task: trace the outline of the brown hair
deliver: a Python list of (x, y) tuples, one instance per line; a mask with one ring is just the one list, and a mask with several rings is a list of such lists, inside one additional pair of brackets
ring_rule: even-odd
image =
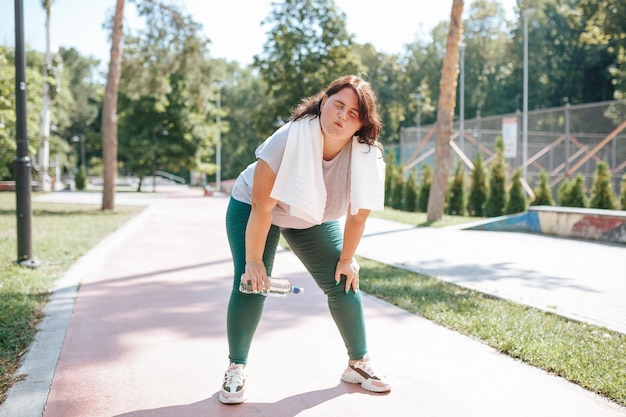
[(291, 115), (291, 120), (297, 120), (307, 116), (320, 116), (321, 110), (320, 111), (321, 102), (324, 96), (329, 97), (345, 88), (351, 88), (356, 94), (358, 98), (358, 108), (359, 118), (362, 124), (361, 129), (355, 133), (360, 143), (365, 143), (369, 145), (373, 145), (377, 142), (382, 126), (376, 104), (376, 96), (369, 83), (361, 78), (354, 75), (348, 75), (339, 78), (330, 83), (326, 89), (313, 96), (303, 99)]

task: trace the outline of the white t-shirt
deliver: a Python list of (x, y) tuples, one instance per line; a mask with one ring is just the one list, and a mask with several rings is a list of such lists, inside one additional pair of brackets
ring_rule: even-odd
[[(322, 160), (323, 175), (327, 193), (327, 198), (322, 222), (338, 219), (346, 214), (350, 196), (350, 174), (352, 141), (348, 141), (347, 145), (330, 161)], [(255, 152), (257, 159), (261, 159), (267, 163), (274, 173), (277, 173), (281, 164), (289, 132), (288, 128), (269, 137)], [(238, 177), (231, 191), (231, 195), (234, 199), (251, 205), (251, 193), (255, 169), (258, 162), (254, 161)], [(273, 211), (272, 224), (287, 228), (302, 229), (314, 226), (314, 224), (289, 214), (289, 206), (279, 201)]]

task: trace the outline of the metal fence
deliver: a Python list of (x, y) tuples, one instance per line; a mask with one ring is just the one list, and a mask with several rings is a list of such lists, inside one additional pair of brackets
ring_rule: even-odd
[[(562, 107), (531, 111), (527, 115), (527, 135), (524, 139), (522, 112), (481, 118), (463, 120), (463, 135), (460, 134), (460, 121), (454, 123), (450, 142), (453, 161), (451, 168), (455, 168), (456, 162), (461, 159), (469, 172), (472, 168), (478, 153), (482, 153), (483, 161), (488, 165), (495, 155), (495, 145), (497, 136), (503, 138), (505, 145), (505, 154), (510, 171), (520, 168), (524, 172), (529, 191), (537, 185), (540, 171), (548, 173), (554, 191), (564, 179), (583, 174), (586, 186), (590, 187), (597, 163), (602, 160), (610, 166), (614, 191), (619, 194), (619, 185), (622, 177), (626, 172), (626, 100), (577, 105), (566, 105)], [(401, 129), (400, 145), (387, 147), (395, 151), (397, 162), (403, 164), (406, 173), (415, 168), (420, 174), (424, 163), (434, 168), (435, 158), (435, 124)]]

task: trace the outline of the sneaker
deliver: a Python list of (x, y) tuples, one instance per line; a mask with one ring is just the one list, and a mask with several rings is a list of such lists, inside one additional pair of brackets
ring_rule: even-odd
[(344, 372), (341, 377), (342, 380), (349, 383), (360, 384), (363, 388), (373, 392), (377, 392), (379, 393), (391, 391), (391, 385), (384, 376), (379, 375), (373, 368), (368, 354), (363, 359), (354, 363), (349, 362), (348, 368)]
[(229, 367), (225, 373), (224, 380), (219, 396), (220, 403), (229, 404), (239, 404), (244, 402), (247, 398), (246, 386), (245, 386), (247, 377), (244, 364), (239, 364), (231, 363)]

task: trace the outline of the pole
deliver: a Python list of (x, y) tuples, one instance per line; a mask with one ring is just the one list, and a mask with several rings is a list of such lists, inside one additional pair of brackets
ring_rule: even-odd
[(523, 146), (522, 164), (523, 168), (523, 176), (524, 180), (527, 180), (527, 166), (526, 166), (528, 147), (527, 141), (528, 117), (528, 65), (528, 43), (527, 32), (528, 16), (525, 11), (523, 16), (524, 22), (524, 33), (523, 56), (523, 123), (522, 121), (523, 136), (522, 140)]
[(15, 163), (16, 201), (18, 257), (17, 261), (18, 265), (34, 268), (39, 267), (39, 262), (32, 258), (32, 233), (31, 184), (31, 160), (29, 156), (27, 130), (26, 103), (26, 94), (24, 37), (23, 0), (15, 0), (15, 66), (16, 72), (15, 81), (16, 103), (16, 146), (17, 144)]
[(219, 193), (222, 189), (221, 184), (221, 84), (218, 85), (217, 104), (217, 114), (216, 119), (218, 131), (217, 132), (216, 155), (216, 163), (217, 167), (216, 176), (216, 187)]

